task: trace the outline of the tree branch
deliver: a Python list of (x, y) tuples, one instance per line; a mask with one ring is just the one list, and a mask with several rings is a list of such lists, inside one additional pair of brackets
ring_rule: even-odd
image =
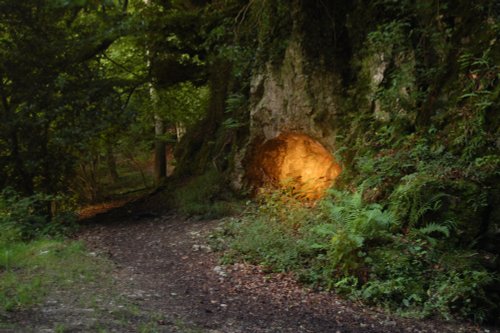
[(109, 38), (105, 39), (99, 43), (96, 47), (92, 49), (82, 53), (81, 56), (77, 57), (76, 61), (79, 62), (84, 62), (89, 60), (96, 56), (96, 55), (104, 53), (120, 36), (116, 36), (115, 38)]
[(105, 59), (106, 59), (116, 66), (133, 75), (138, 78), (142, 78), (141, 76), (135, 73), (131, 70), (130, 70), (123, 65), (117, 62), (111, 58), (104, 52), (102, 54)]

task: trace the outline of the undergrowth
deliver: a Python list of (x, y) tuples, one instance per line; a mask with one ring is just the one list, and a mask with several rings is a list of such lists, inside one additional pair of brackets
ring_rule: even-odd
[(0, 197), (0, 313), (30, 307), (39, 303), (51, 290), (65, 288), (98, 278), (104, 266), (97, 259), (88, 255), (81, 243), (77, 242), (64, 240), (63, 236), (74, 229), (73, 216), (67, 212), (55, 215), (51, 219), (42, 213), (47, 201), (55, 198), (41, 195), (23, 198), (11, 191), (4, 191)]
[(210, 170), (205, 173), (194, 177), (188, 180), (187, 183), (175, 190), (174, 197), (175, 205), (181, 214), (188, 216), (196, 216), (207, 219), (224, 217), (233, 214), (239, 210), (239, 204), (233, 193), (224, 186), (223, 175), (215, 170)]
[(49, 291), (55, 288), (59, 289), (78, 284), (84, 281), (95, 279), (99, 269), (96, 265), (96, 259), (88, 256), (81, 243), (56, 240), (42, 239), (30, 242), (7, 242), (2, 238), (0, 245), (0, 311), (8, 311), (25, 308), (38, 304)]
[[(410, 228), (397, 209), (374, 203), (367, 203), (362, 192), (332, 191), (320, 202), (313, 206), (308, 206), (282, 191), (264, 195), (257, 206), (252, 206), (239, 218), (231, 218), (213, 238), (218, 239), (218, 247), (224, 250), (223, 263), (230, 263), (240, 260), (264, 266), (270, 271), (293, 271), (301, 281), (318, 289), (334, 290), (353, 298), (380, 305), (402, 314), (420, 317), (439, 315), (447, 319), (458, 318), (480, 322), (493, 319), (497, 315), (499, 295), (493, 291), (499, 276), (482, 266), (479, 253), (471, 248), (457, 246), (457, 225), (449, 221), (421, 223), (416, 223)], [(428, 210), (421, 208), (421, 215)]]

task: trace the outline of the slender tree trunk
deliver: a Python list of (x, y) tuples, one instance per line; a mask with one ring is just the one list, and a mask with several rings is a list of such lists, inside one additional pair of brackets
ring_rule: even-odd
[[(165, 134), (165, 129), (164, 122), (161, 116), (158, 112), (157, 108), (158, 104), (158, 95), (155, 87), (153, 82), (150, 82), (150, 87), (149, 91), (153, 109), (154, 117), (155, 143), (155, 178), (157, 185), (161, 185), (164, 181), (167, 175), (167, 166), (166, 145), (163, 139), (163, 135)], [(150, 47), (149, 45), (146, 46), (147, 64), (149, 68), (151, 65), (151, 59), (152, 57)], [(150, 5), (151, 0), (144, 0), (145, 5)]]
[(161, 184), (167, 176), (167, 166), (166, 145), (162, 137), (165, 132), (165, 128), (164, 123), (161, 117), (156, 113), (154, 117), (155, 121), (155, 138), (156, 136), (155, 145), (155, 173), (157, 184)]
[(167, 166), (166, 145), (164, 141), (163, 137), (165, 133), (165, 129), (164, 122), (161, 116), (157, 111), (158, 97), (156, 89), (152, 83), (150, 83), (150, 97), (152, 106), (154, 110), (154, 120), (155, 142), (155, 153), (154, 160), (155, 166), (154, 170), (155, 174), (155, 178), (157, 185), (161, 185), (165, 179), (167, 175)]
[(117, 183), (119, 179), (119, 176), (117, 170), (116, 162), (116, 158), (113, 151), (113, 147), (111, 143), (112, 142), (107, 141), (106, 144), (106, 160), (109, 173), (110, 176), (113, 183)]
[(177, 122), (175, 126), (176, 134), (177, 143), (178, 141), (179, 143), (181, 139), (184, 135), (186, 131), (186, 129), (184, 125), (180, 122)]

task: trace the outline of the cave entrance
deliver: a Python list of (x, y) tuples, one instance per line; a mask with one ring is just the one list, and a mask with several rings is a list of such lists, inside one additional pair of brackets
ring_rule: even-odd
[(300, 197), (311, 199), (317, 199), (321, 197), (341, 172), (341, 168), (327, 149), (317, 141), (305, 134), (291, 133), (286, 133), (266, 142), (256, 149), (248, 169), (248, 177), (252, 184), (258, 188), (267, 187), (289, 188)]

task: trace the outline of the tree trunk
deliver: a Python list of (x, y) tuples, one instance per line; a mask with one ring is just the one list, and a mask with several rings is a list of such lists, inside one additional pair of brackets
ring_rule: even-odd
[[(165, 130), (164, 122), (161, 116), (157, 113), (158, 97), (157, 92), (153, 82), (150, 83), (149, 91), (153, 109), (154, 117), (155, 143), (155, 179), (157, 185), (161, 185), (164, 181), (167, 175), (166, 146), (163, 137)], [(148, 67), (151, 68), (151, 60), (152, 56), (151, 54), (150, 45), (146, 46), (147, 63)], [(143, 0), (146, 5), (150, 5), (151, 0)]]
[[(155, 131), (155, 177), (157, 185), (161, 185), (165, 179), (167, 175), (167, 167), (166, 146), (162, 136), (164, 135), (165, 131), (163, 119), (156, 112), (154, 116), (155, 124), (154, 123)], [(153, 95), (152, 97), (154, 102)], [(157, 103), (153, 103), (154, 105)]]
[(119, 176), (117, 171), (116, 160), (111, 142), (107, 141), (109, 142), (106, 142), (106, 160), (109, 173), (110, 176), (113, 183), (117, 183), (119, 179)]

